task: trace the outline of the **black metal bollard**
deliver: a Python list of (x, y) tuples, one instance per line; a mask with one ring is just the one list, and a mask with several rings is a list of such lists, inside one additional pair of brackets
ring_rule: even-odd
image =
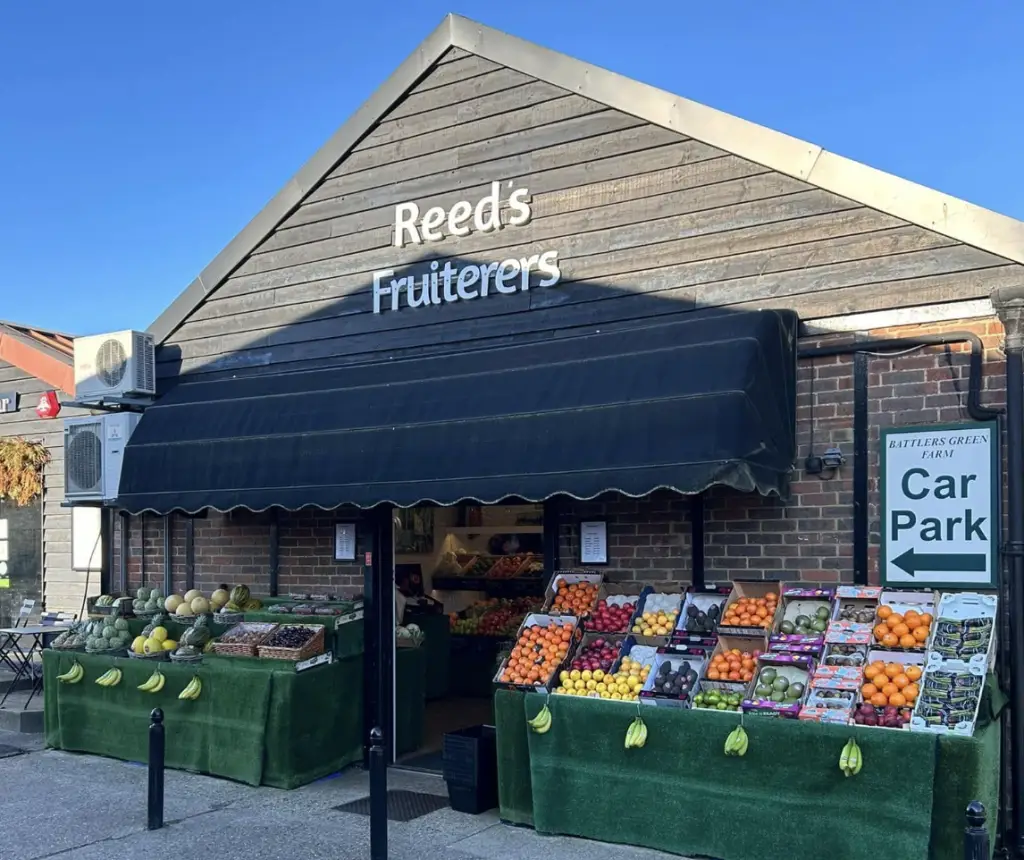
[(973, 801), (968, 804), (966, 811), (966, 825), (964, 837), (964, 860), (990, 860), (990, 839), (986, 823), (986, 811), (984, 805), (978, 801)]
[(151, 724), (149, 730), (148, 787), (148, 830), (162, 829), (164, 822), (164, 779), (165, 757), (165, 732), (163, 722), (164, 716), (162, 710), (158, 708), (151, 711)]
[(380, 727), (374, 727), (370, 734), (371, 745), (369, 755), (370, 781), (370, 850), (371, 860), (386, 860), (388, 855), (387, 840), (387, 769), (383, 744), (383, 735)]

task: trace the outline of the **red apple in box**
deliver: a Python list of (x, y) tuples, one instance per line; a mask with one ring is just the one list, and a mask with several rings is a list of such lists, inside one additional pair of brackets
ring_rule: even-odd
[(594, 671), (599, 669), (608, 672), (618, 657), (620, 644), (604, 638), (598, 638), (580, 648), (571, 663), (570, 670), (587, 670)]
[(629, 625), (636, 608), (636, 602), (628, 602), (621, 604), (610, 603), (605, 599), (600, 599), (591, 615), (584, 623), (584, 629), (588, 631), (615, 633), (624, 633), (628, 631)]

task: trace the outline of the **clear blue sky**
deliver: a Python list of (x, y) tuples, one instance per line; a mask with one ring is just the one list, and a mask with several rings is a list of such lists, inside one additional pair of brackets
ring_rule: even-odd
[(866, 0), (860, 3), (776, 2), (607, 2), (603, 0), (518, 0), (514, 2), (411, 0), (363, 3), (350, 0), (176, 0), (172, 3), (54, 0), (0, 3), (0, 317), (80, 334), (127, 327), (145, 328), (450, 10), (511, 33), (824, 146), (839, 153), (1024, 220), (1021, 89), (1024, 80), (1024, 4), (1017, 0), (965, 3), (948, 0)]

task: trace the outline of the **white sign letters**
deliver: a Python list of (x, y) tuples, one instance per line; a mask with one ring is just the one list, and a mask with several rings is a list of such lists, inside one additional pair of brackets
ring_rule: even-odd
[[(429, 265), (429, 274), (397, 276), (393, 268), (373, 272), (373, 312), (379, 315), (385, 308), (396, 311), (403, 307), (414, 308), (477, 299), (493, 293), (509, 295), (530, 289), (532, 282), (539, 287), (550, 287), (561, 279), (557, 251), (544, 251), (540, 253), (481, 264), (449, 260), (434, 260)], [(497, 232), (507, 227), (519, 227), (528, 224), (533, 217), (527, 188), (514, 188), (508, 195), (506, 220), (502, 221), (501, 183), (492, 181), (489, 193), (476, 202), (458, 201), (448, 209), (436, 205), (422, 212), (415, 202), (400, 203), (395, 207), (393, 245), (398, 248), (442, 241), (448, 236), (460, 238), (473, 234)]]

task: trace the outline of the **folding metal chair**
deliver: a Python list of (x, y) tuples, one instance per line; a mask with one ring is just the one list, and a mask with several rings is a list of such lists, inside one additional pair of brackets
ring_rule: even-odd
[[(17, 650), (17, 637), (7, 634), (0, 633), (0, 666), (4, 666), (13, 672), (18, 673), (19, 667), (15, 661), (20, 655), (12, 656), (11, 652)], [(13, 628), (23, 627), (27, 625), (31, 616), (35, 609), (36, 601), (32, 599), (24, 599), (17, 615), (12, 625)]]

